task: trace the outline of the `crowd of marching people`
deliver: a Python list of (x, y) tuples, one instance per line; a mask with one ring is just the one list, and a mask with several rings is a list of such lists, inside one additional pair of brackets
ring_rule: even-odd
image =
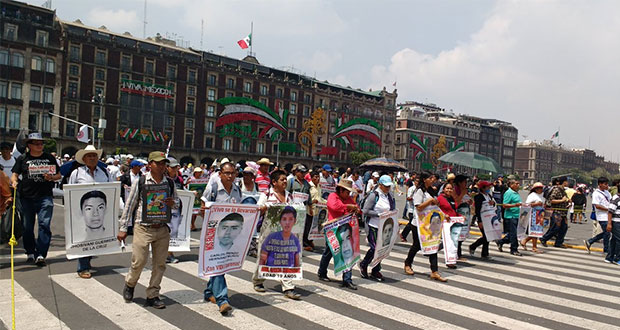
[[(415, 257), (421, 249), (417, 216), (429, 207), (438, 207), (448, 220), (471, 212), (471, 222), (462, 226), (480, 228), (480, 237), (465, 248), (460, 240), (457, 245), (457, 262), (467, 261), (463, 249), (472, 257), (480, 247), (481, 260), (490, 260), (489, 248), (490, 242), (485, 234), (481, 213), (485, 204), (498, 208), (503, 221), (504, 237), (493, 242), (501, 253), (508, 244), (510, 254), (520, 257), (530, 242), (532, 252), (542, 253), (541, 245), (546, 247), (553, 238), (555, 248), (563, 248), (569, 221), (582, 222), (585, 211), (586, 190), (569, 188), (567, 177), (556, 178), (551, 186), (534, 183), (523, 201), (520, 195), (520, 181), (513, 177), (499, 177), (492, 182), (461, 174), (448, 174), (445, 179), (431, 172), (396, 173), (360, 170), (355, 168), (335, 169), (330, 164), (309, 168), (303, 164), (280, 167), (266, 158), (253, 161), (233, 162), (228, 159), (222, 159), (210, 165), (181, 164), (163, 152), (153, 150), (145, 161), (126, 154), (102, 158), (103, 151), (90, 146), (80, 150), (73, 156), (65, 155), (61, 158), (43, 152), (43, 140), (38, 133), (31, 133), (26, 141), (28, 149), (18, 157), (11, 157), (9, 145), (1, 145), (3, 170), (0, 174), (0, 202), (3, 211), (12, 202), (11, 187), (17, 189), (24, 226), (23, 245), (29, 261), (44, 266), (51, 239), (50, 223), (53, 210), (53, 191), (58, 181), (68, 184), (120, 181), (123, 211), (119, 221), (118, 241), (124, 242), (128, 235), (133, 235), (131, 265), (125, 280), (123, 295), (126, 302), (133, 301), (134, 289), (152, 250), (152, 269), (150, 282), (146, 292), (146, 306), (165, 309), (165, 304), (159, 297), (160, 286), (167, 264), (180, 262), (168, 249), (171, 229), (167, 224), (141, 224), (142, 202), (140, 191), (147, 185), (164, 183), (170, 186), (170, 196), (161, 202), (172, 208), (179, 207), (175, 192), (187, 189), (190, 183), (207, 183), (201, 197), (201, 211), (191, 217), (191, 231), (198, 230), (197, 219), (215, 203), (240, 203), (244, 192), (261, 193), (256, 203), (263, 215), (271, 203), (290, 204), (294, 192), (306, 193), (307, 220), (312, 218), (318, 204), (326, 204), (328, 221), (355, 213), (366, 233), (367, 251), (358, 264), (359, 277), (380, 282), (386, 281), (379, 263), (371, 267), (378, 236), (382, 234), (378, 224), (381, 213), (402, 209), (400, 242), (408, 242), (411, 234), (411, 245), (403, 264), (404, 274), (415, 276), (413, 265)], [(618, 182), (611, 183), (605, 178), (598, 178), (598, 186), (592, 194), (592, 220), (602, 231), (583, 243), (588, 251), (595, 242), (603, 240), (606, 262), (619, 264), (620, 258), (620, 196), (617, 191)], [(545, 218), (549, 220), (549, 228), (541, 238), (528, 236), (519, 240), (518, 227), (520, 207), (545, 207)], [(204, 299), (217, 305), (221, 314), (226, 316), (233, 308), (229, 305), (225, 275), (210, 277), (204, 292)], [(317, 275), (319, 280), (330, 282), (327, 272), (333, 254), (325, 243)], [(311, 221), (306, 221), (300, 243), (306, 252), (321, 251), (309, 237)], [(433, 281), (448, 282), (439, 272), (438, 256), (436, 252), (427, 255)], [(77, 263), (78, 276), (85, 279), (91, 278), (91, 257), (81, 257)], [(284, 296), (295, 301), (301, 298), (292, 281), (283, 279), (281, 283)], [(342, 288), (358, 290), (353, 278), (355, 269), (347, 269), (342, 274)], [(255, 292), (265, 292), (264, 279), (258, 277), (258, 265), (252, 279)], [(395, 197), (399, 194), (405, 194), (405, 205), (397, 205)], [(38, 238), (34, 234), (35, 218), (38, 219)], [(249, 253), (259, 259), (268, 258), (265, 254)], [(284, 229), (279, 240), (290, 240)], [(452, 263), (445, 266), (454, 270), (458, 266)], [(265, 243), (259, 239), (253, 246), (261, 246)], [(61, 169), (64, 165), (67, 169), (63, 177)], [(616, 188), (614, 193), (609, 192), (610, 185)]]

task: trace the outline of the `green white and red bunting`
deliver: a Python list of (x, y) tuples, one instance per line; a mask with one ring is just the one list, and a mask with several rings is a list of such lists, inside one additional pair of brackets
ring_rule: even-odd
[(460, 151), (464, 151), (465, 149), (465, 142), (460, 142), (460, 143), (453, 147), (450, 151), (451, 152)]
[(124, 139), (131, 140), (136, 139), (140, 141), (152, 141), (156, 142), (165, 141), (169, 139), (168, 135), (160, 131), (154, 131), (146, 129), (139, 129), (125, 128), (118, 131), (119, 136)]
[(237, 42), (239, 46), (243, 49), (246, 49), (250, 47), (251, 46), (252, 34), (249, 34), (249, 35), (242, 39)]
[(559, 131), (556, 131), (551, 137), (551, 139), (559, 137)]

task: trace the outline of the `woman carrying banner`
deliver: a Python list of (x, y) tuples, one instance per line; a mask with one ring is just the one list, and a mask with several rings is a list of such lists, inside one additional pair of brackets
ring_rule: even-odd
[[(261, 210), (261, 214), (264, 215), (271, 204), (293, 204), (292, 196), (286, 189), (287, 184), (286, 173), (281, 170), (275, 170), (270, 174), (271, 184), (269, 190), (261, 195), (257, 204)], [(294, 300), (299, 300), (302, 296), (294, 291), (295, 287), (292, 280), (281, 280), (282, 287), (285, 297)], [(265, 279), (259, 279), (258, 276), (259, 266), (257, 262), (257, 266), (252, 278), (255, 292), (266, 292), (264, 285)], [(262, 246), (264, 239), (259, 239), (257, 246)]]
[[(445, 215), (446, 221), (450, 221), (450, 217), (458, 217), (459, 215), (457, 214), (455, 201), (453, 197), (454, 191), (453, 184), (448, 182), (443, 186), (442, 193), (438, 196), (437, 200), (439, 204), (439, 207)], [(454, 264), (447, 264), (446, 266), (451, 269), (455, 269), (458, 267)], [(444, 239), (451, 239), (451, 237), (444, 237)]]
[[(414, 194), (414, 206), (418, 212), (432, 205), (438, 205), (438, 200), (431, 195), (432, 187), (436, 180), (436, 176), (428, 171), (420, 173), (419, 185)], [(417, 234), (417, 226), (414, 226), (413, 242), (405, 262), (404, 270), (407, 275), (414, 275), (414, 272), (411, 266), (412, 266), (415, 255), (421, 250), (421, 245), (419, 237)], [(447, 279), (443, 278), (438, 272), (437, 253), (429, 254), (430, 267), (432, 272), (429, 278), (442, 282), (447, 282)]]
[[(318, 212), (316, 204), (324, 204), (328, 201), (322, 198), (322, 190), (320, 184), (320, 179), (321, 167), (314, 167), (310, 173), (311, 177), (309, 184), (310, 186), (310, 197), (312, 201), (312, 213), (315, 214)], [(304, 243), (310, 246), (314, 249), (313, 241), (308, 239), (309, 234), (311, 229), (311, 222), (310, 225), (306, 225), (304, 229)]]
[(491, 194), (491, 189), (492, 185), (489, 181), (478, 181), (478, 186), (479, 192), (474, 198), (475, 219), (477, 219), (479, 228), (482, 234), (482, 236), (472, 244), (469, 247), (469, 252), (471, 256), (473, 256), (477, 247), (482, 245), (481, 259), (489, 259), (489, 243), (486, 237), (485, 232), (483, 226), (481, 214), (482, 207), (485, 202), (494, 207), (495, 202)]
[[(458, 213), (462, 216), (466, 218), (466, 224), (467, 228), (463, 228), (463, 230), (469, 230), (469, 223), (467, 219), (471, 213), (471, 205), (473, 204), (473, 200), (471, 198), (468, 194), (467, 184), (468, 176), (460, 174), (455, 177), (453, 188), (453, 193), (452, 195), (455, 201), (455, 205)], [(457, 257), (459, 261), (463, 262), (468, 260), (462, 256), (462, 245), (463, 241), (459, 240), (457, 247)], [(464, 227), (460, 223), (459, 226)]]
[[(392, 179), (389, 175), (382, 175), (378, 181), (379, 187), (368, 196), (364, 204), (363, 213), (368, 219), (368, 233), (367, 237), (369, 249), (360, 264), (360, 270), (362, 278), (369, 278), (367, 268), (374, 257), (376, 241), (378, 232), (379, 218), (379, 214), (389, 211), (395, 210), (396, 206), (394, 197), (390, 190), (394, 183)], [(380, 282), (385, 280), (383, 276), (380, 272), (382, 264), (378, 263), (371, 271), (370, 277)]]
[[(331, 193), (328, 197), (327, 204), (328, 216), (328, 220), (336, 219), (351, 213), (358, 213), (359, 209), (356, 203), (350, 195), (352, 188), (352, 181), (347, 179), (342, 179), (336, 187), (336, 192)], [(327, 282), (331, 281), (327, 275), (327, 270), (329, 263), (332, 258), (332, 253), (328, 245), (328, 241), (326, 240), (326, 246), (320, 262), (318, 273), (319, 280)], [(352, 272), (350, 269), (343, 272), (342, 286), (353, 290), (357, 290), (357, 286), (352, 281)]]
[[(544, 185), (540, 182), (536, 182), (532, 187), (529, 194), (526, 199), (526, 204), (533, 208), (538, 206), (542, 207), (545, 203), (545, 199), (543, 193)], [(532, 251), (536, 253), (542, 253), (542, 251), (537, 248), (537, 241), (538, 241), (537, 237), (531, 237), (529, 236), (524, 239), (520, 241), (520, 243), (524, 250), (527, 250), (526, 245), (528, 241), (532, 241)]]
[[(93, 145), (89, 145), (76, 153), (76, 161), (84, 166), (79, 167), (71, 173), (67, 184), (93, 183), (98, 182), (111, 182), (115, 181), (110, 177), (108, 172), (97, 166), (98, 160), (101, 156), (103, 150), (97, 150)], [(77, 272), (79, 277), (85, 279), (89, 279), (92, 275), (90, 271), (91, 267), (90, 260), (91, 262), (92, 256), (78, 258), (78, 263)]]

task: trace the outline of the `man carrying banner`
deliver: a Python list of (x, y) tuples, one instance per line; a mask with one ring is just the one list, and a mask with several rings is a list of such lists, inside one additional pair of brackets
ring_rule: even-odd
[(134, 290), (142, 271), (148, 260), (149, 246), (152, 250), (152, 271), (149, 285), (146, 290), (147, 299), (145, 305), (160, 309), (165, 308), (165, 304), (159, 297), (160, 286), (166, 266), (166, 260), (170, 238), (170, 229), (166, 223), (144, 223), (146, 213), (142, 209), (147, 207), (142, 193), (147, 185), (166, 185), (167, 197), (162, 200), (163, 204), (169, 208), (177, 208), (176, 202), (177, 198), (174, 182), (165, 176), (166, 166), (169, 161), (163, 152), (155, 151), (150, 153), (148, 159), (150, 171), (141, 178), (132, 187), (120, 220), (118, 240), (124, 242), (127, 236), (127, 230), (132, 214), (136, 215), (133, 241), (132, 246), (132, 257), (131, 266), (125, 280), (123, 295), (124, 300), (128, 303), (133, 300)]
[[(93, 145), (89, 145), (76, 153), (76, 161), (83, 165), (72, 172), (67, 183), (72, 184), (92, 183), (99, 182), (103, 183), (108, 182), (114, 182), (107, 171), (97, 166), (98, 160), (101, 156), (103, 150), (97, 150)], [(93, 258), (90, 256), (78, 258), (77, 274), (80, 278), (87, 279), (91, 278), (92, 275), (90, 271), (91, 267), (90, 261)]]
[(496, 242), (499, 251), (502, 252), (504, 243), (510, 243), (510, 255), (522, 256), (518, 249), (517, 227), (519, 219), (519, 213), (521, 204), (521, 199), (518, 192), (520, 183), (516, 179), (511, 179), (508, 184), (509, 188), (504, 194), (503, 198), (504, 220), (505, 221), (509, 222), (509, 234), (502, 239)]
[[(230, 161), (221, 165), (219, 174), (220, 178), (217, 184), (217, 188), (215, 188), (210, 191), (205, 190), (203, 194), (202, 206), (203, 212), (210, 207), (212, 203), (227, 203), (240, 204), (242, 200), (242, 194), (238, 185), (233, 184), (236, 172), (235, 167)], [(204, 291), (204, 300), (218, 305), (220, 313), (224, 316), (228, 315), (232, 308), (229, 303), (227, 291), (227, 286), (224, 274), (221, 275), (211, 276)], [(225, 244), (232, 244), (233, 239), (229, 242)]]
[[(328, 220), (333, 220), (341, 217), (347, 214), (360, 212), (359, 208), (353, 199), (350, 195), (352, 188), (352, 181), (347, 179), (342, 179), (336, 187), (336, 192), (329, 194), (327, 202)], [(320, 262), (318, 273), (319, 280), (327, 282), (331, 281), (327, 275), (327, 268), (332, 257), (332, 253), (328, 245), (328, 241), (326, 239), (326, 246)], [(351, 269), (343, 271), (343, 279), (342, 286), (353, 290), (357, 290), (357, 286), (352, 281), (352, 273)]]
[[(396, 209), (396, 204), (392, 192), (390, 191), (393, 184), (392, 178), (388, 175), (382, 175), (378, 182), (379, 188), (368, 195), (363, 207), (363, 214), (369, 219), (367, 224), (368, 228), (368, 234), (367, 238), (369, 246), (369, 249), (360, 264), (360, 270), (362, 278), (369, 278), (367, 268), (374, 257), (378, 232), (379, 218), (380, 214), (388, 211), (392, 211)], [(381, 264), (379, 263), (371, 269), (370, 277), (380, 282), (385, 280), (381, 272)]]
[(487, 239), (483, 225), (481, 213), (483, 203), (487, 203), (494, 207), (495, 201), (491, 195), (491, 190), (492, 184), (488, 181), (479, 181), (477, 187), (478, 185), (479, 193), (474, 197), (474, 201), (475, 217), (478, 222), (478, 226), (482, 234), (482, 236), (477, 240), (469, 246), (469, 252), (471, 256), (473, 256), (477, 247), (482, 245), (482, 249), (481, 256), (482, 259), (489, 259), (489, 243)]
[(303, 245), (305, 250), (310, 252), (314, 250), (314, 246), (312, 242), (308, 240), (308, 236), (312, 222), (313, 213), (312, 206), (312, 201), (310, 191), (310, 186), (308, 182), (304, 178), (308, 171), (305, 165), (299, 164), (295, 164), (293, 168), (294, 177), (290, 179), (287, 184), (287, 189), (291, 194), (295, 192), (301, 193), (307, 196), (306, 200), (303, 202), (307, 209), (306, 221), (305, 224), (303, 238)]

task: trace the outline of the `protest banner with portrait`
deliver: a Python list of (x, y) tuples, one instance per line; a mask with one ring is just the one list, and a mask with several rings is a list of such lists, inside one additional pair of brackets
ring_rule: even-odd
[(303, 279), (301, 251), (302, 251), (301, 243), (306, 215), (306, 206), (301, 204), (286, 205), (278, 204), (272, 204), (268, 208), (265, 214), (258, 243), (258, 277), (264, 279), (282, 279), (299, 280)]
[(320, 239), (324, 237), (324, 235), (319, 229), (320, 225), (327, 221), (327, 207), (325, 203), (312, 204), (315, 209), (315, 214), (313, 215), (311, 227), (309, 232), (308, 239), (311, 240)]
[(379, 215), (379, 219), (378, 236), (377, 234), (375, 253), (373, 258), (369, 265), (372, 268), (378, 264), (389, 255), (397, 239), (399, 230), (398, 216), (398, 209), (386, 212)]
[(202, 228), (200, 240), (199, 261), (198, 275), (202, 277), (216, 276), (241, 269), (250, 245), (260, 212), (259, 206), (251, 205), (232, 204), (222, 203), (213, 203), (205, 213), (205, 220)]
[(241, 204), (248, 204), (253, 205), (257, 204), (258, 201), (260, 197), (260, 192), (247, 192), (243, 191), (242, 194), (242, 199)]
[(458, 244), (462, 230), (466, 221), (465, 217), (451, 217), (444, 222), (442, 232), (443, 230), (442, 236), (444, 255), (446, 264), (456, 264), (458, 257)]
[(141, 222), (147, 224), (158, 224), (169, 223), (171, 218), (171, 207), (167, 206), (165, 202), (166, 199), (171, 196), (171, 185), (165, 180), (158, 184), (144, 184), (141, 189), (142, 207), (142, 218)]
[(489, 204), (487, 201), (482, 203), (481, 212), (481, 218), (484, 230), (485, 235), (490, 243), (491, 242), (502, 238), (503, 226), (503, 220), (501, 216), (498, 211), (498, 208)]
[(539, 238), (543, 236), (545, 231), (545, 211), (544, 207), (540, 206), (535, 206), (537, 207), (532, 208), (529, 221), (529, 231), (528, 236), (533, 237)]
[(309, 196), (307, 193), (299, 192), (294, 192), (292, 193), (293, 203), (296, 204), (303, 204), (307, 202)]
[(332, 253), (334, 260), (334, 274), (337, 276), (350, 269), (360, 261), (360, 249), (359, 226), (357, 218), (353, 214), (349, 214), (342, 217), (329, 221), (323, 225), (323, 233), (328, 246)]
[(170, 229), (170, 233), (169, 252), (190, 251), (190, 243), (191, 239), (190, 235), (192, 211), (193, 204), (195, 197), (193, 192), (181, 190), (177, 190), (178, 204), (178, 209), (171, 209), (171, 219), (169, 225)]
[(89, 256), (118, 253), (122, 252), (120, 244), (117, 240), (120, 197), (121, 187), (119, 182), (107, 183), (67, 184), (63, 186), (65, 215), (65, 241), (67, 258), (72, 259)]
[(205, 179), (200, 179), (206, 182), (202, 183), (192, 183), (188, 184), (187, 189), (190, 191), (195, 192), (195, 197), (193, 206), (192, 211), (193, 214), (199, 214), (201, 209), (201, 196), (203, 195), (205, 188), (206, 190), (207, 183)]
[(527, 237), (531, 216), (532, 209), (531, 207), (526, 205), (522, 205), (520, 208), (519, 213), (519, 217), (517, 227), (517, 236), (518, 240), (521, 240)]
[(423, 254), (433, 254), (438, 252), (442, 234), (442, 228), (445, 217), (444, 213), (436, 206), (428, 206), (422, 211), (418, 211), (418, 223), (417, 228), (419, 240), (420, 240), (421, 250)]
[(466, 194), (464, 200), (463, 198), (463, 203), (460, 204), (456, 211), (460, 215), (462, 216), (464, 221), (461, 223), (455, 222), (456, 225), (454, 226), (455, 230), (458, 227), (459, 233), (458, 241), (462, 242), (466, 240), (469, 236), (469, 231), (472, 217), (470, 204), (466, 202), (472, 199)]

